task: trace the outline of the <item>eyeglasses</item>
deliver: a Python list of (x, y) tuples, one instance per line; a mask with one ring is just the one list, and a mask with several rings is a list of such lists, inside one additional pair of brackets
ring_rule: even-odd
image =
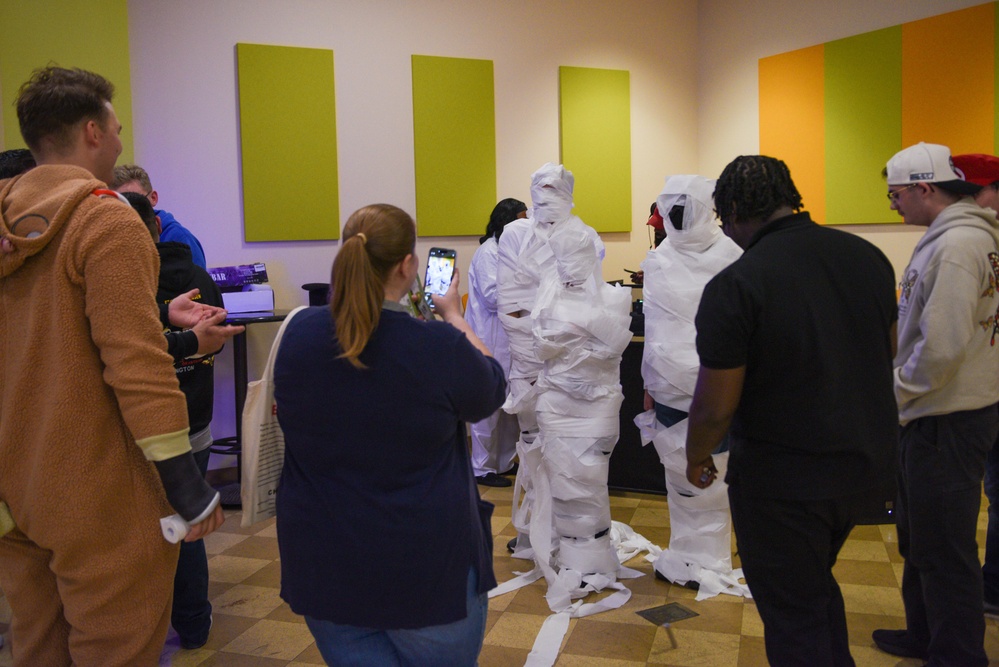
[(898, 200), (901, 193), (905, 191), (918, 185), (918, 183), (914, 183), (897, 190), (888, 192), (886, 196), (891, 203), (897, 203)]

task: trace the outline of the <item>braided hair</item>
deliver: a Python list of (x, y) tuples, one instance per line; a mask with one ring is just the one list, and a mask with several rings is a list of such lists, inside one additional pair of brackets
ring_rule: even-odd
[(715, 211), (724, 224), (730, 223), (734, 214), (740, 221), (753, 220), (767, 220), (777, 209), (787, 206), (797, 213), (802, 207), (802, 199), (792, 180), (787, 165), (781, 160), (767, 156), (756, 155), (738, 157), (726, 166), (718, 180), (714, 192)]
[(11, 178), (27, 171), (35, 167), (36, 163), (32, 155), (28, 149), (12, 149), (6, 151), (0, 152), (0, 179)]

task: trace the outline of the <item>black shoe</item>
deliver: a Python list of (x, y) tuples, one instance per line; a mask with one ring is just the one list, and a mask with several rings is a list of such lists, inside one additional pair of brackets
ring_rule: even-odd
[(518, 536), (517, 538), (516, 536), (510, 540), (507, 544), (507, 549), (510, 553), (514, 553), (517, 545)]
[(194, 650), (202, 647), (207, 643), (212, 625), (213, 625), (213, 617), (210, 617), (208, 627), (202, 636), (195, 638), (188, 638), (180, 637), (180, 644), (182, 649), (187, 650)]
[(916, 640), (910, 637), (906, 630), (879, 629), (873, 631), (872, 638), (876, 646), (883, 651), (896, 656), (921, 659), (925, 660), (929, 658), (927, 647), (919, 644)]
[(481, 485), (492, 487), (508, 487), (512, 486), (512, 482), (509, 480), (493, 472), (490, 472), (484, 475), (476, 477), (476, 482)]
[(699, 582), (693, 580), (689, 581), (684, 584), (677, 584), (669, 579), (653, 567), (655, 578), (666, 582), (670, 584), (679, 585), (694, 591), (699, 591)]
[(519, 469), (519, 462), (514, 462), (512, 467), (507, 471), (503, 473), (499, 473), (503, 476), (515, 476)]

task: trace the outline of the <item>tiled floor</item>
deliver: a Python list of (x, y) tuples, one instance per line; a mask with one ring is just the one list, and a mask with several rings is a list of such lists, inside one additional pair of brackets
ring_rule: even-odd
[[(650, 565), (639, 557), (628, 564), (648, 575), (625, 582), (634, 594), (625, 608), (571, 621), (557, 666), (636, 667), (643, 665), (741, 667), (766, 664), (760, 620), (753, 602), (726, 596), (695, 603), (694, 592), (654, 579)], [(207, 646), (195, 651), (181, 651), (172, 631), (161, 657), (161, 665), (267, 667), (318, 665), (324, 664), (304, 623), (280, 599), (275, 525), (273, 520), (241, 530), (239, 513), (229, 513), (226, 524), (206, 540), (212, 580), (210, 594), (215, 607), (214, 626)], [(899, 590), (902, 566), (892, 526), (864, 526), (855, 529), (843, 549), (835, 571), (845, 597), (853, 656), (860, 666), (911, 667), (922, 662), (895, 658), (874, 649), (869, 633), (877, 627), (902, 627), (903, 613)], [(528, 587), (492, 600), (480, 666), (523, 666), (542, 621), (548, 616), (543, 580)], [(668, 514), (663, 497), (631, 493), (612, 493), (612, 515), (660, 545), (668, 544)], [(515, 570), (525, 570), (526, 561), (511, 559), (504, 546), (514, 532), (510, 523), (511, 489), (480, 489), (485, 497), (497, 505), (492, 527), (496, 538), (495, 567), (500, 582), (510, 578)], [(673, 649), (666, 631), (637, 616), (636, 611), (676, 601), (700, 615), (674, 624), (678, 647)], [(999, 624), (989, 619), (985, 645), (994, 665), (999, 665)], [(5, 599), (0, 595), (0, 631), (6, 632), (11, 615)], [(11, 665), (10, 646), (0, 649), (0, 667)], [(979, 543), (984, 540), (985, 518), (984, 510), (979, 523)]]

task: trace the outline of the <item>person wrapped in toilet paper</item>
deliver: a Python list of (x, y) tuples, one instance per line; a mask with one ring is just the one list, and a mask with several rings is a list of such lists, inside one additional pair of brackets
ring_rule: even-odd
[[(722, 592), (748, 596), (748, 587), (737, 582), (742, 573), (731, 569), (731, 526), (726, 487), (722, 482), (701, 490), (687, 482), (685, 449), (687, 417), (699, 370), (694, 319), (706, 283), (743, 253), (737, 244), (723, 234), (714, 218), (712, 194), (715, 182), (696, 175), (670, 176), (656, 202), (667, 232), (666, 240), (648, 254), (641, 267), (644, 272), (645, 343), (641, 370), (646, 389), (646, 412), (635, 419), (645, 444), (652, 441), (664, 466), (670, 518), (670, 546), (661, 553), (653, 566), (659, 575), (672, 582), (701, 590), (699, 600)], [(728, 453), (714, 456), (716, 467), (725, 465)]]
[[(619, 412), (623, 397), (620, 381), (620, 356), (630, 340), (630, 289), (606, 285), (600, 279), (600, 262), (593, 239), (595, 232), (574, 215), (550, 227), (549, 245), (555, 270), (543, 275), (532, 314), (535, 353), (543, 365), (537, 381), (536, 413), (540, 429), (541, 473), (535, 481), (536, 501), (530, 535), (537, 561), (549, 582), (549, 602), (554, 611), (563, 611), (570, 598), (604, 588), (615, 581), (620, 565), (610, 534), (611, 520), (607, 481), (610, 455), (619, 437)], [(544, 188), (534, 201), (563, 197), (562, 193)], [(558, 573), (549, 568), (555, 544), (554, 563)], [(591, 586), (579, 588), (583, 580)], [(604, 575), (598, 580), (587, 576)]]
[[(541, 462), (536, 443), (538, 428), (535, 410), (537, 395), (535, 384), (542, 364), (535, 354), (531, 315), (543, 274), (555, 271), (552, 252), (547, 242), (554, 226), (575, 217), (571, 215), (574, 176), (560, 165), (548, 162), (532, 175), (532, 216), (506, 224), (498, 245), (497, 292), (497, 310), (500, 322), (508, 338), (511, 358), (507, 400), (502, 409), (508, 413), (517, 415), (521, 434), (516, 446), (520, 465), (515, 483), (512, 521), (518, 532), (515, 555), (530, 559), (528, 530), (533, 494), (532, 473)], [(604, 245), (595, 231), (584, 225), (593, 241), (596, 255), (603, 261)], [(596, 279), (600, 281), (599, 266)]]

